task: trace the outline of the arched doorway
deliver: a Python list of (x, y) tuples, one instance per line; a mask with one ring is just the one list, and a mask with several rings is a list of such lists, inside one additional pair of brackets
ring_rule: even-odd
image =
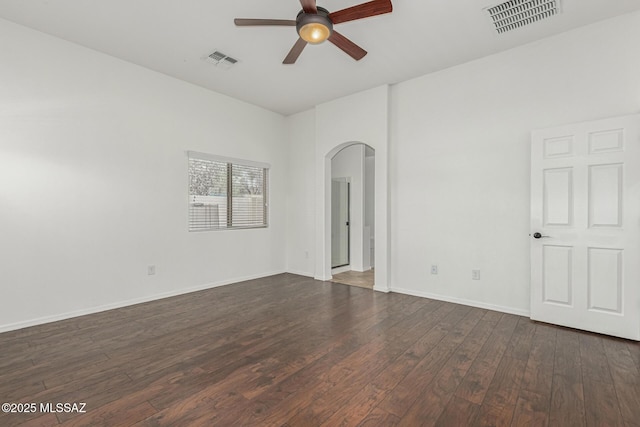
[(354, 143), (343, 148), (332, 157), (331, 162), (331, 265), (332, 281), (344, 284), (368, 288), (372, 289), (374, 284), (375, 242), (375, 150), (366, 144)]
[[(369, 243), (372, 235), (374, 237), (373, 252), (370, 244), (364, 243), (366, 231), (363, 227), (357, 237), (363, 243), (360, 247), (364, 258), (364, 251), (368, 248), (371, 266), (375, 266), (375, 285), (374, 290), (388, 292), (388, 267), (389, 263), (387, 246), (388, 242), (387, 220), (388, 216), (387, 199), (388, 190), (387, 185), (388, 180), (386, 146), (379, 150), (364, 142), (358, 141), (351, 141), (337, 145), (326, 153), (318, 160), (320, 163), (317, 170), (318, 187), (317, 200), (318, 212), (316, 233), (317, 237), (316, 279), (330, 281), (332, 277), (331, 261), (332, 239), (331, 233), (332, 229), (331, 215), (332, 203), (332, 159), (342, 150), (351, 146), (359, 146), (364, 148), (363, 162), (367, 162), (366, 157), (367, 148), (371, 159), (371, 166), (373, 170), (373, 181), (374, 195), (372, 214), (373, 220), (362, 217), (362, 228), (368, 220), (373, 230), (368, 230)], [(354, 232), (350, 237), (354, 239)]]

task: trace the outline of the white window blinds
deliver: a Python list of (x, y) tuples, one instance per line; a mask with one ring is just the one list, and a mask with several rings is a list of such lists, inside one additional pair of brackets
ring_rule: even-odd
[(201, 153), (189, 152), (189, 231), (197, 231), (240, 228), (247, 228), (266, 227), (268, 223), (267, 194), (269, 165), (247, 161), (217, 157)]

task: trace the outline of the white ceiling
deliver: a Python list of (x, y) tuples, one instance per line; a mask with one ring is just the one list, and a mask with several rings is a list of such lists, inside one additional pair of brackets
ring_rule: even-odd
[[(295, 65), (283, 65), (282, 61), (298, 37), (294, 27), (235, 27), (233, 21), (234, 17), (293, 19), (301, 8), (298, 0), (246, 0), (240, 1), (188, 0), (0, 0), (0, 17), (85, 46), (180, 79), (286, 115), (305, 110), (323, 102), (385, 84), (392, 84), (498, 52), (601, 20), (640, 9), (640, 0), (563, 0), (561, 15), (500, 35), (495, 33), (484, 9), (503, 0), (395, 0), (393, 13), (337, 25), (336, 29), (370, 53), (358, 63), (330, 43), (306, 47)], [(240, 60), (231, 70), (224, 70), (202, 60), (216, 49)], [(362, 3), (357, 0), (318, 0), (318, 5), (334, 11)]]

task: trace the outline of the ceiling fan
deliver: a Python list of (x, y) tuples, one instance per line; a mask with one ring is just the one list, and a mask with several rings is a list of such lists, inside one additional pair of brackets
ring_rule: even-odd
[(299, 38), (284, 60), (282, 64), (294, 64), (307, 44), (318, 44), (327, 40), (335, 45), (356, 60), (362, 59), (367, 53), (366, 51), (333, 29), (334, 25), (346, 22), (392, 12), (392, 4), (390, 0), (375, 0), (334, 12), (329, 11), (316, 5), (316, 0), (300, 0), (302, 7), (295, 20), (275, 19), (250, 19), (236, 18), (234, 22), (236, 26), (295, 26), (298, 33)]

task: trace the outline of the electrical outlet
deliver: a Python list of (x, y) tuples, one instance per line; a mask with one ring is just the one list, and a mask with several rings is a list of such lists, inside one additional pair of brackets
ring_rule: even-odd
[(156, 266), (154, 265), (149, 265), (147, 270), (147, 274), (150, 275), (155, 275), (156, 273)]
[(438, 273), (438, 266), (436, 265), (432, 265), (431, 268), (431, 274), (433, 275), (437, 275)]
[(309, 251), (305, 251), (305, 259), (308, 259), (309, 257)]
[(472, 280), (480, 280), (480, 270), (472, 270)]

